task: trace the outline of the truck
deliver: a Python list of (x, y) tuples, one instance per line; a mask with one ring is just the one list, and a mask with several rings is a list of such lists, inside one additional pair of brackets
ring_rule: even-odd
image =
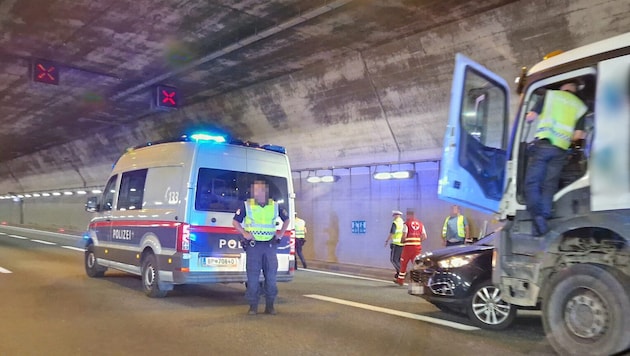
[[(510, 89), (506, 80), (461, 54), (456, 56), (448, 120), (444, 142), (437, 194), (441, 199), (494, 215), (504, 223), (494, 251), (492, 281), (500, 288), (502, 299), (517, 306), (541, 308), (543, 325), (548, 342), (558, 354), (607, 355), (630, 349), (630, 33), (626, 33), (564, 52), (556, 51), (529, 69), (523, 68), (517, 80), (519, 99), (514, 119), (510, 120)], [(524, 118), (547, 90), (555, 90), (568, 81), (578, 81), (578, 95), (589, 108), (584, 117), (586, 138), (568, 150), (558, 189), (554, 195), (552, 216), (548, 221), (549, 231), (541, 237), (531, 232), (534, 222), (526, 207), (524, 183), (530, 146), (535, 137), (536, 127)]]

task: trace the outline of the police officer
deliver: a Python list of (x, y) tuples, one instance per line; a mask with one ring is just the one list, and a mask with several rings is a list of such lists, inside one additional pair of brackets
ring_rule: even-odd
[(460, 207), (454, 204), (451, 208), (451, 214), (447, 216), (444, 222), (442, 232), (442, 238), (444, 241), (445, 246), (461, 245), (465, 243), (470, 236), (470, 228), (466, 217), (461, 214)]
[[(242, 235), (248, 245), (246, 259), (247, 285), (246, 298), (250, 306), (248, 314), (253, 315), (258, 314), (259, 291), (261, 287), (259, 283), (260, 271), (262, 270), (264, 278), (263, 288), (266, 301), (265, 314), (276, 314), (274, 302), (278, 292), (276, 282), (278, 263), (276, 253), (278, 244), (285, 232), (289, 224), (289, 217), (286, 209), (279, 209), (278, 205), (274, 200), (269, 198), (269, 188), (265, 180), (254, 180), (250, 190), (253, 197), (244, 202), (243, 208), (237, 210), (233, 220), (233, 225)], [(278, 217), (284, 222), (277, 232), (275, 222)]]
[(558, 189), (562, 170), (567, 161), (568, 155), (567, 151), (572, 142), (584, 138), (584, 117), (589, 108), (575, 95), (578, 85), (577, 81), (573, 80), (564, 83), (559, 90), (548, 90), (544, 96), (544, 102), (540, 102), (535, 108), (526, 114), (526, 121), (530, 122), (539, 119), (534, 143), (530, 147), (528, 153), (529, 157), (525, 179), (525, 195), (527, 208), (533, 220), (532, 229), (532, 235), (539, 236), (546, 234), (549, 230), (546, 220), (551, 218), (553, 196)]
[[(296, 253), (300, 260), (302, 264), (303, 268), (307, 268), (307, 263), (306, 265), (305, 259), (303, 255), (303, 246), (306, 241), (306, 236), (307, 230), (305, 221), (297, 216), (297, 211), (295, 214), (294, 227), (295, 225), (295, 241)], [(295, 270), (299, 269), (298, 268), (296, 259), (295, 266)]]
[(398, 275), (400, 271), (400, 260), (402, 253), (403, 248), (402, 237), (406, 230), (406, 226), (402, 218), (402, 212), (398, 210), (393, 210), (392, 213), (393, 219), (389, 234), (385, 242), (385, 246), (390, 245), (390, 261), (394, 267), (396, 271), (393, 281), (394, 283), (398, 283)]

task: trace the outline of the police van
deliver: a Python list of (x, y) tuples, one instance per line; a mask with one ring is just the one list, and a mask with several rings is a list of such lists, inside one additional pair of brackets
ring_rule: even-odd
[[(162, 297), (177, 284), (238, 283), (246, 282), (246, 253), (240, 241), (242, 236), (231, 226), (234, 214), (250, 196), (250, 185), (256, 179), (264, 179), (268, 184), (270, 198), (275, 200), (281, 209), (287, 209), (289, 216), (293, 216), (295, 195), (293, 189), (289, 161), (283, 147), (234, 142), (229, 144), (224, 137), (205, 134), (194, 134), (174, 141), (148, 144), (130, 149), (121, 156), (115, 164), (101, 196), (88, 198), (86, 210), (94, 213), (85, 235), (85, 270), (89, 277), (102, 277), (108, 268), (140, 275), (145, 293), (151, 297)], [(278, 245), (278, 281), (290, 281), (293, 277), (294, 246), (293, 241), (293, 222)]]

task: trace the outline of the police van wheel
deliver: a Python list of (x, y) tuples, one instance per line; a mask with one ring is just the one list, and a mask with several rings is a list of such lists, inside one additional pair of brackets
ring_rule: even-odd
[(606, 266), (585, 263), (575, 265), (559, 272), (554, 275), (545, 290), (543, 301), (543, 324), (547, 338), (554, 350), (560, 354), (605, 355), (616, 354), (630, 347), (630, 340), (627, 333), (630, 328), (630, 299), (626, 296), (630, 295), (630, 278), (617, 270)]
[(84, 258), (86, 274), (92, 278), (96, 278), (103, 277), (107, 268), (100, 266), (94, 252), (93, 244), (87, 247), (85, 254), (85, 260)]
[(141, 275), (142, 279), (143, 289), (146, 295), (153, 298), (160, 298), (165, 297), (168, 291), (160, 288), (158, 268), (157, 261), (156, 257), (152, 254), (148, 254), (144, 259), (142, 265), (142, 271)]

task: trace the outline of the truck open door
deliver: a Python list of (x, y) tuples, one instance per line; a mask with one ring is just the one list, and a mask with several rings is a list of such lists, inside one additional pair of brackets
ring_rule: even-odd
[(507, 82), (497, 75), (461, 54), (457, 53), (452, 87), (449, 114), (449, 119), (443, 144), (443, 154), (440, 169), (438, 196), (442, 199), (488, 213), (498, 212), (501, 199), (503, 195), (507, 155), (509, 115), (509, 88)]

